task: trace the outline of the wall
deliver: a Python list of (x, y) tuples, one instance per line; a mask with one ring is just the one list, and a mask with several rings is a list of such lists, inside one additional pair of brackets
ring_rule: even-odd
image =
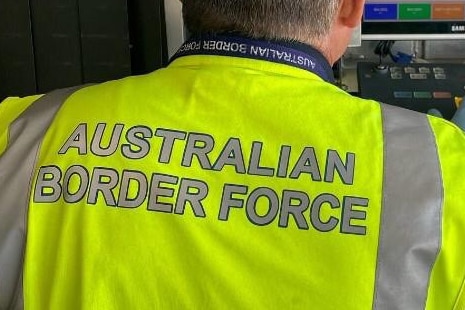
[(7, 96), (25, 96), (38, 93), (44, 93), (54, 89), (89, 83), (96, 83), (125, 77), (129, 75), (147, 73), (163, 66), (167, 61), (166, 41), (163, 5), (163, 0), (5, 0), (0, 0), (0, 101)]

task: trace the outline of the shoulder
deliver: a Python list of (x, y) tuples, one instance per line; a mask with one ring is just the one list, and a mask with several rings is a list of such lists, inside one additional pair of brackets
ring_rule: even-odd
[(432, 116), (427, 116), (432, 129), (433, 134), (435, 138), (438, 150), (438, 154), (441, 160), (443, 166), (453, 166), (457, 168), (460, 167), (461, 173), (465, 173), (465, 159), (463, 155), (465, 152), (465, 133), (458, 127), (454, 124), (446, 120)]
[[(465, 194), (465, 180), (464, 176), (465, 172), (465, 133), (453, 123), (437, 117), (429, 116), (428, 118), (430, 123), (437, 147), (438, 154), (443, 181), (446, 201), (446, 207), (448, 202), (453, 202), (454, 205), (458, 205), (462, 214), (465, 207), (465, 203), (462, 196)], [(465, 223), (465, 216), (464, 218), (464, 225)]]
[(0, 154), (2, 154), (7, 145), (8, 141), (8, 129), (11, 123), (23, 112), (35, 101), (43, 95), (33, 95), (35, 96), (21, 97), (11, 97), (7, 98), (2, 102), (0, 104)]
[(5, 121), (3, 120), (14, 119), (20, 114), (30, 105), (36, 100), (43, 95), (31, 95), (33, 96), (21, 97), (7, 97), (4, 101), (0, 102), (0, 120)]

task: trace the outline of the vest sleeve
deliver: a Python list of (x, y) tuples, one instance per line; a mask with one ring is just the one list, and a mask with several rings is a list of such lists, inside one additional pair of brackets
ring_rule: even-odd
[[(18, 208), (9, 208), (6, 204), (4, 197), (0, 198), (0, 309), (7, 309), (13, 304), (17, 304), (15, 292), (17, 291), (17, 287), (21, 285), (21, 269), (23, 257), (24, 223), (23, 218), (24, 212)], [(0, 105), (0, 162), (8, 146), (10, 138), (10, 126), (14, 120), (34, 102), (40, 97), (40, 95), (21, 98), (15, 98), (11, 97), (4, 100)], [(14, 169), (14, 167), (7, 167), (0, 165), (0, 184), (8, 182), (8, 174), (6, 170)]]
[(8, 99), (1, 104), (0, 113), (0, 257), (0, 309), (22, 308), (23, 301), (22, 287), (23, 265), (27, 231), (27, 216), (29, 204), (31, 178), (34, 173), (35, 162), (42, 140), (57, 112), (68, 96), (74, 92), (75, 88), (53, 91), (45, 96), (34, 96), (21, 99), (17, 98)]

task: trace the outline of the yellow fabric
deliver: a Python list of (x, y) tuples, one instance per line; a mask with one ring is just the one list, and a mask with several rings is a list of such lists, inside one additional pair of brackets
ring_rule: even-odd
[[(430, 121), (439, 146), (438, 150), (443, 178), (445, 197), (443, 215), (442, 248), (434, 267), (429, 290), (431, 297), (428, 301), (428, 309), (450, 309), (457, 302), (455, 309), (465, 309), (465, 292), (462, 288), (465, 284), (465, 250), (461, 245), (463, 242), (463, 233), (465, 230), (465, 213), (463, 208), (463, 200), (465, 196), (465, 179), (463, 176), (464, 171), (463, 160), (463, 155), (465, 147), (465, 135), (462, 131), (457, 129), (454, 125), (436, 117), (430, 117)], [(460, 288), (460, 295), (456, 296), (445, 288), (455, 287)], [(461, 132), (462, 138), (458, 137)], [(458, 208), (455, 206), (462, 206), (462, 208)]]
[[(50, 188), (36, 188), (30, 204), (24, 283), (26, 309), (355, 309), (372, 309), (382, 192), (383, 142), (380, 109), (378, 103), (354, 98), (310, 73), (296, 68), (262, 61), (211, 56), (191, 56), (178, 59), (167, 68), (145, 76), (129, 78), (88, 87), (75, 93), (60, 110), (43, 143), (37, 165), (36, 179), (40, 178), (39, 169), (46, 167), (61, 171), (61, 180), (70, 177), (57, 203), (39, 203), (35, 198), (54, 194)], [(456, 247), (464, 221), (451, 206), (460, 198), (446, 196), (444, 226), (443, 243), (446, 247), (434, 269), (428, 309), (451, 309), (455, 303), (465, 271), (462, 266), (464, 252)], [(304, 211), (305, 223), (299, 222), (291, 214), (280, 224), (283, 202), (289, 194), (309, 195), (310, 204), (330, 195), (341, 205), (332, 209), (328, 203), (321, 206), (320, 222), (337, 221), (337, 226), (326, 232), (317, 230), (309, 208)], [(149, 192), (140, 206), (135, 208), (120, 207), (122, 176), (130, 171), (146, 177)], [(451, 179), (445, 179), (447, 189), (453, 190), (458, 167), (447, 166), (452, 151), (463, 148), (463, 140), (448, 149), (447, 138), (457, 139), (456, 134), (432, 119), (440, 145), (441, 165)], [(185, 161), (187, 140), (199, 137), (214, 142), (214, 147), (206, 156), (208, 163), (194, 156), (191, 163)], [(182, 186), (189, 183), (207, 186), (208, 193), (199, 206), (182, 203)], [(353, 153), (355, 160), (353, 183), (328, 165), (328, 154), (337, 155), (345, 164)], [(222, 153), (229, 140), (240, 144), (246, 171), (231, 165), (217, 166), (219, 157), (227, 160), (242, 154)], [(132, 128), (144, 129), (151, 137), (137, 136), (151, 146), (150, 151), (139, 159), (129, 159), (126, 154), (140, 154), (141, 149), (127, 141)], [(303, 164), (316, 170), (291, 179), (292, 171), (304, 151), (316, 155), (317, 162)], [(367, 202), (367, 206), (356, 205), (352, 208), (363, 219), (354, 219), (342, 226), (342, 205), (351, 201), (352, 196)], [(280, 209), (268, 223), (259, 223), (270, 211), (270, 202), (265, 196), (253, 201), (256, 193), (275, 195)], [(100, 155), (110, 144), (112, 130), (125, 125), (113, 154)], [(174, 140), (172, 148), (157, 135), (157, 129), (170, 130), (185, 139)], [(262, 149), (256, 169), (265, 174), (271, 171), (272, 176), (253, 175), (252, 145)], [(111, 183), (117, 176), (117, 182), (107, 191), (96, 188), (98, 171), (113, 176), (100, 178), (100, 183)], [(130, 182), (128, 198), (136, 198), (141, 189), (136, 182)], [(234, 183), (237, 192), (230, 197), (230, 203), (237, 205), (228, 209), (223, 201)], [(86, 171), (91, 181), (83, 187), (76, 171)], [(103, 141), (93, 136), (100, 123), (106, 125)], [(289, 167), (279, 159), (286, 147), (290, 147)], [(457, 288), (457, 293), (441, 292), (443, 282)], [(446, 279), (439, 278), (444, 267), (456, 274)], [(170, 158), (164, 161), (159, 158), (162, 146)], [(73, 201), (80, 189), (86, 192), (83, 198)], [(196, 196), (200, 191), (191, 187), (186, 194)], [(163, 180), (157, 187), (153, 174)], [(296, 206), (299, 201), (291, 198), (290, 204)], [(353, 234), (354, 229), (367, 233)], [(196, 147), (206, 146), (197, 141)], [(49, 175), (41, 181), (51, 180)]]
[(11, 97), (7, 98), (2, 102), (0, 102), (0, 154), (3, 153), (8, 143), (8, 127), (11, 122), (15, 119), (33, 102), (41, 96), (39, 95), (35, 95), (22, 98), (16, 97)]

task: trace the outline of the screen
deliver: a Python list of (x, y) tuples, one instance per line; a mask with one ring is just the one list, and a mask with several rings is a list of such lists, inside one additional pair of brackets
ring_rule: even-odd
[(442, 39), (465, 39), (465, 0), (435, 0), (431, 1), (419, 0), (399, 0), (395, 1), (385, 0), (367, 0), (365, 4), (362, 26), (362, 39), (367, 40), (419, 40)]

